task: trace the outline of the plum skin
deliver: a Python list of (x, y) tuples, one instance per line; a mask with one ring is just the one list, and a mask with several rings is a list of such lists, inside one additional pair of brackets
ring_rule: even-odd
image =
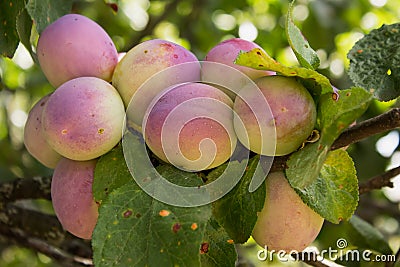
[[(205, 58), (205, 62), (202, 67), (201, 73), (202, 77), (202, 81), (209, 82), (209, 83), (222, 85), (225, 87), (217, 87), (220, 89), (234, 100), (237, 92), (236, 88), (242, 87), (249, 83), (248, 79), (254, 80), (261, 77), (272, 75), (273, 72), (263, 70), (259, 70), (235, 64), (234, 62), (238, 55), (242, 51), (249, 51), (255, 48), (262, 49), (260, 46), (253, 42), (238, 38), (233, 38), (221, 42), (212, 48), (207, 54)], [(240, 71), (242, 75), (237, 74), (230, 70), (226, 69), (230, 67)], [(207, 62), (212, 62), (219, 63), (221, 64), (207, 64)]]
[(102, 27), (92, 20), (84, 16), (77, 14), (68, 14), (61, 17), (44, 29), (39, 38), (37, 48), (38, 59), (42, 70), (48, 80), (54, 87), (58, 87), (63, 83), (74, 78), (86, 76), (98, 77), (107, 81), (111, 81), (112, 75), (115, 67), (118, 61), (118, 54), (115, 46), (112, 40)]
[[(237, 115), (234, 119), (235, 129), (239, 140), (249, 149), (256, 153), (271, 156), (280, 156), (288, 154), (298, 149), (311, 133), (316, 122), (316, 108), (314, 100), (310, 94), (295, 78), (280, 76), (265, 76), (254, 81), (259, 88), (270, 106), (273, 118), (270, 118), (267, 113), (264, 118), (271, 120), (270, 125), (261, 127), (261, 131), (256, 119), (249, 106), (254, 107), (260, 104), (259, 94), (254, 94), (254, 91), (244, 89), (240, 91), (234, 102), (234, 109)], [(262, 148), (261, 141), (268, 142), (268, 139), (273, 138), (272, 132), (274, 126), (276, 130), (276, 148), (275, 153), (271, 147)], [(238, 123), (239, 119), (243, 122), (245, 129)], [(243, 99), (246, 99), (247, 105)]]
[(42, 129), (42, 115), (44, 107), (50, 95), (46, 95), (37, 102), (31, 109), (28, 116), (24, 129), (24, 143), (27, 150), (32, 156), (45, 166), (49, 168), (55, 168), (58, 162), (61, 158), (61, 155), (59, 154), (50, 147), (47, 142)]
[[(189, 171), (196, 171), (213, 168), (220, 165), (227, 160), (231, 156), (236, 145), (237, 139), (233, 127), (233, 115), (231, 108), (233, 104), (231, 99), (225, 94), (218, 89), (209, 85), (200, 83), (188, 83), (170, 88), (160, 94), (162, 96), (156, 99), (154, 105), (149, 106), (143, 123), (144, 135), (146, 143), (156, 156), (162, 160)], [(184, 125), (177, 125), (173, 132), (164, 129), (164, 133), (171, 137), (177, 136), (179, 141), (179, 147), (182, 154), (188, 161), (182, 160), (177, 156), (173, 155), (169, 159), (164, 152), (164, 149), (168, 149), (168, 146), (174, 146), (174, 144), (163, 144), (161, 136), (167, 117), (176, 107), (178, 111), (174, 120), (178, 122), (180, 114), (184, 114), (193, 118)], [(204, 154), (202, 156), (199, 148), (200, 142), (207, 138), (211, 139), (216, 146), (216, 153), (210, 165), (203, 167), (190, 162), (202, 157), (206, 158), (214, 156), (213, 152), (207, 147), (200, 148)], [(196, 100), (200, 98), (209, 98), (217, 101), (229, 107), (229, 110), (221, 110), (219, 106), (212, 102), (201, 102), (192, 103), (186, 106), (179, 106), (190, 100)], [(220, 123), (213, 119), (213, 115), (218, 112), (223, 113), (223, 118)], [(199, 115), (195, 109), (200, 109), (209, 115), (209, 118)]]
[[(130, 49), (117, 65), (112, 78), (112, 85), (118, 90), (125, 105), (127, 107), (135, 93), (145, 81), (157, 73), (169, 67), (183, 63), (194, 62), (199, 62), (193, 53), (181, 46), (172, 42), (160, 39), (152, 39), (141, 43)], [(178, 70), (173, 76), (170, 72), (167, 77), (160, 75), (158, 85), (159, 89), (152, 88), (151, 90), (158, 92), (170, 85), (190, 81), (196, 81), (200, 79), (200, 69), (199, 64), (193, 64)], [(138, 105), (143, 105), (143, 101), (138, 98)], [(144, 110), (148, 107), (146, 106)]]
[(258, 218), (252, 232), (252, 236), (256, 243), (263, 247), (267, 247), (269, 251), (273, 250), (277, 251), (282, 250), (288, 252), (294, 250), (299, 252), (302, 251), (313, 242), (318, 235), (323, 225), (324, 219), (305, 204), (295, 191), (289, 184), (283, 172), (274, 172), (267, 175), (266, 182), (266, 197), (263, 209), (258, 214)]
[(104, 154), (110, 150), (121, 140), (124, 123), (125, 113), (122, 101), (117, 91), (108, 83), (98, 78), (92, 77), (81, 77), (69, 81), (60, 86), (51, 96), (48, 100), (43, 112), (42, 123), (43, 130), (48, 143), (54, 150), (63, 156), (75, 160), (88, 160), (96, 158)]
[(64, 228), (75, 236), (85, 239), (91, 239), (92, 233), (97, 222), (98, 214), (98, 206), (94, 200), (92, 191), (92, 187), (94, 175), (94, 169), (98, 160), (82, 161), (74, 161), (69, 159), (63, 158), (59, 162), (54, 171), (51, 184), (51, 194), (53, 207), (58, 219)]
[(251, 79), (253, 80), (264, 76), (271, 75), (271, 72), (262, 70), (258, 70), (244, 66), (237, 65), (234, 62), (238, 55), (240, 51), (249, 51), (255, 48), (263, 49), (260, 46), (253, 42), (249, 41), (239, 38), (234, 38), (223, 41), (212, 48), (207, 54), (204, 61), (209, 61), (221, 63), (237, 69), (247, 75)]

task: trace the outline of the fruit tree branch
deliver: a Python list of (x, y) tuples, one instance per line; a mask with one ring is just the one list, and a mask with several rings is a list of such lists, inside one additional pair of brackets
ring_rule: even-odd
[[(344, 147), (362, 140), (366, 138), (377, 134), (386, 132), (400, 127), (400, 108), (394, 108), (384, 113), (372, 118), (361, 122), (355, 125), (350, 127), (341, 134), (334, 143), (331, 148), (331, 150), (335, 150)], [(286, 169), (286, 162), (289, 158), (291, 154), (279, 157), (275, 157), (270, 171), (278, 171)]]
[(400, 127), (400, 108), (393, 108), (387, 112), (373, 118), (364, 121), (349, 128), (342, 133), (332, 146), (331, 149), (333, 150), (350, 145), (368, 137), (394, 129)]
[(359, 185), (359, 194), (363, 194), (371, 191), (375, 189), (380, 189), (384, 187), (388, 187), (392, 188), (393, 187), (393, 183), (391, 179), (400, 174), (400, 166), (397, 167), (392, 169), (382, 174), (375, 176), (371, 178), (367, 181)]
[(0, 210), (0, 235), (12, 243), (38, 251), (54, 259), (70, 266), (74, 266), (91, 265), (91, 260), (92, 252), (90, 247), (90, 243), (76, 238), (64, 230), (55, 216), (47, 214), (20, 206), (14, 203), (2, 204)]
[(5, 203), (15, 201), (21, 199), (44, 199), (51, 200), (50, 191), (51, 177), (34, 177), (29, 179), (25, 179), (21, 178), (6, 182), (0, 184), (0, 203)]

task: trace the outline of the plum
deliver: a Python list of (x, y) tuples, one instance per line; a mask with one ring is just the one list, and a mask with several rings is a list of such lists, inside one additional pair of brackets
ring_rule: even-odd
[(130, 49), (127, 53), (117, 65), (112, 78), (112, 84), (119, 92), (124, 102), (125, 106), (129, 104), (136, 91), (150, 78), (157, 73), (169, 67), (184, 63), (193, 62), (193, 64), (188, 64), (181, 68), (175, 68), (175, 72), (169, 72), (164, 75), (158, 75), (156, 81), (152, 83), (151, 87), (139, 97), (135, 99), (135, 103), (131, 103), (134, 109), (139, 109), (143, 114), (152, 98), (162, 90), (169, 86), (185, 82), (200, 80), (200, 65), (195, 55), (180, 45), (165, 40), (157, 39), (152, 39), (141, 43)]
[(299, 252), (302, 251), (313, 242), (321, 230), (324, 220), (322, 217), (305, 204), (296, 192), (289, 184), (283, 172), (274, 172), (269, 174), (266, 179), (266, 197), (263, 208), (259, 214), (252, 233), (254, 240), (262, 247), (267, 247), (269, 251), (273, 250), (277, 251), (282, 250), (288, 252), (295, 250)]
[(46, 95), (37, 102), (31, 109), (28, 116), (24, 129), (24, 143), (27, 150), (32, 156), (45, 166), (49, 168), (55, 168), (58, 162), (61, 158), (61, 155), (51, 148), (47, 142), (42, 129), (42, 115), (44, 107), (50, 95)]
[(42, 124), (44, 134), (50, 146), (57, 152), (63, 156), (75, 160), (88, 160), (96, 158), (104, 154), (113, 148), (121, 140), (125, 116), (124, 105), (118, 93), (115, 88), (104, 80), (94, 77), (81, 77), (69, 81), (60, 86), (49, 98), (43, 111)]
[[(208, 61), (221, 63), (237, 69), (245, 74), (251, 79), (255, 79), (272, 74), (272, 72), (262, 70), (258, 70), (244, 66), (237, 65), (234, 62), (238, 55), (240, 51), (249, 51), (255, 48), (263, 49), (260, 46), (253, 42), (239, 38), (234, 38), (223, 41), (212, 48), (207, 54), (204, 61)], [(203, 70), (203, 75), (225, 76), (222, 73), (210, 73)]]
[(187, 83), (180, 85), (174, 86), (163, 91), (155, 99), (146, 112), (143, 122), (144, 135), (146, 143), (153, 153), (161, 159), (187, 171), (198, 171), (212, 168), (218, 166), (227, 160), (231, 156), (236, 145), (237, 139), (233, 127), (233, 123), (232, 100), (225, 94), (218, 89), (209, 85), (200, 83)]
[(51, 184), (51, 194), (53, 207), (57, 217), (60, 222), (65, 229), (76, 236), (85, 239), (91, 239), (93, 230), (97, 222), (98, 214), (98, 207), (93, 198), (92, 189), (96, 160), (84, 161), (74, 161), (69, 159), (63, 158), (58, 163), (54, 171)]
[[(224, 85), (223, 86), (217, 87), (234, 99), (237, 93), (236, 88), (244, 87), (249, 82), (248, 79), (254, 80), (258, 78), (274, 74), (273, 72), (261, 70), (258, 70), (244, 66), (237, 65), (234, 62), (240, 51), (249, 51), (255, 48), (263, 49), (253, 42), (238, 38), (232, 38), (224, 41), (218, 44), (209, 51), (206, 56), (201, 71), (202, 81), (214, 84)], [(235, 73), (227, 68), (234, 68), (242, 73)], [(218, 63), (220, 64), (209, 64), (210, 62)]]
[(86, 76), (91, 76), (110, 81), (115, 67), (118, 61), (118, 54), (115, 46), (112, 40), (102, 27), (92, 20), (84, 16), (77, 14), (68, 14), (61, 17), (44, 29), (39, 38), (37, 48), (37, 55), (42, 70), (48, 80), (54, 87), (58, 87), (63, 83), (74, 78)]
[[(298, 82), (295, 78), (280, 76), (265, 76), (254, 81), (264, 95), (264, 99), (259, 97), (259, 92), (246, 87), (240, 91), (234, 102), (235, 117), (234, 122), (235, 128), (239, 141), (249, 149), (260, 154), (270, 156), (279, 156), (288, 154), (298, 149), (301, 145), (313, 131), (316, 120), (316, 107), (312, 97), (305, 87)], [(268, 103), (272, 114), (267, 114), (261, 119), (264, 121), (257, 120), (253, 110), (257, 110), (261, 103), (266, 101)], [(274, 147), (268, 145), (268, 143), (276, 144), (276, 149), (274, 152)]]

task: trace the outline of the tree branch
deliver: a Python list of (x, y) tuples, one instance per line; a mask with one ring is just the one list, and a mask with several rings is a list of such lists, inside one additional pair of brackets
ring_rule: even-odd
[(370, 136), (389, 131), (394, 129), (400, 127), (400, 108), (393, 108), (387, 112), (373, 118), (364, 121), (349, 128), (342, 133), (334, 143), (331, 148), (333, 150), (358, 142)]
[(63, 263), (68, 263), (72, 266), (77, 266), (72, 263), (88, 265), (92, 255), (92, 251), (89, 242), (76, 238), (64, 230), (55, 216), (47, 214), (41, 212), (20, 207), (19, 205), (12, 203), (4, 204), (0, 211), (0, 235), (13, 242), (18, 245), (33, 249), (42, 253), (56, 260), (62, 261)]
[(19, 178), (9, 182), (5, 182), (0, 184), (0, 203), (7, 203), (15, 201), (21, 199), (45, 199), (50, 200), (51, 198), (50, 187), (51, 189), (51, 177), (35, 177), (30, 179)]
[[(377, 134), (386, 132), (400, 127), (400, 108), (393, 108), (385, 113), (370, 119), (366, 120), (355, 125), (350, 127), (341, 134), (334, 143), (331, 148), (331, 150), (339, 149), (360, 141), (366, 138)], [(289, 158), (291, 154), (283, 156), (275, 157), (270, 171), (278, 171), (283, 170), (287, 168), (286, 163)]]
[(392, 188), (393, 186), (391, 179), (400, 174), (400, 166), (397, 167), (392, 169), (380, 175), (371, 178), (367, 181), (359, 185), (359, 194), (363, 194), (371, 191), (375, 189), (380, 189), (384, 187), (388, 187)]

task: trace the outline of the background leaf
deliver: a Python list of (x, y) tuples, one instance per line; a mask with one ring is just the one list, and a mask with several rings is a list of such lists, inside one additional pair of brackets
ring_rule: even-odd
[(317, 96), (327, 93), (333, 92), (333, 88), (328, 79), (324, 76), (313, 70), (301, 67), (287, 67), (276, 61), (263, 51), (260, 49), (256, 48), (246, 52), (241, 51), (235, 61), (235, 64), (241, 65), (261, 70), (267, 70), (274, 71), (282, 75), (287, 76), (295, 76), (301, 78), (305, 80), (307, 89), (314, 95)]
[(2, 56), (6, 56), (10, 58), (13, 57), (14, 54), (19, 42), (19, 36), (17, 30), (17, 19), (24, 10), (25, 6), (24, 0), (10, 0), (8, 1), (4, 0), (0, 2), (0, 22), (2, 26), (0, 29), (0, 51)]
[(27, 4), (27, 9), (34, 22), (35, 22), (36, 28), (39, 34), (50, 24), (56, 20), (60, 17), (66, 14), (71, 12), (73, 1), (67, 0), (29, 0)]
[(38, 62), (36, 56), (37, 55), (33, 52), (30, 38), (31, 36), (32, 25), (33, 23), (31, 18), (26, 9), (24, 8), (17, 17), (16, 23), (18, 36), (19, 36), (20, 41), (25, 47), (28, 51), (35, 62)]
[(289, 43), (301, 66), (310, 69), (315, 69), (319, 67), (320, 61), (318, 56), (314, 50), (313, 50), (308, 42), (302, 34), (298, 27), (293, 23), (292, 13), (295, 0), (290, 5), (287, 14), (286, 24), (285, 26), (286, 34)]
[(348, 231), (349, 237), (349, 241), (353, 244), (362, 249), (372, 249), (385, 255), (393, 254), (393, 252), (389, 246), (387, 241), (381, 232), (373, 226), (364, 220), (357, 216), (353, 215), (348, 222), (351, 227), (351, 231)]
[(303, 189), (296, 188), (296, 191), (307, 205), (327, 220), (333, 223), (338, 223), (343, 220), (348, 220), (354, 212), (358, 203), (358, 182), (354, 165), (350, 156), (343, 150), (330, 151), (322, 167), (319, 176), (312, 184)]
[[(244, 175), (236, 186), (226, 195), (213, 203), (213, 214), (220, 225), (224, 227), (229, 236), (233, 239), (235, 243), (243, 243), (247, 241), (251, 234), (257, 219), (257, 212), (261, 211), (264, 203), (265, 195), (265, 188), (264, 183), (255, 191), (251, 193), (249, 191), (249, 185), (259, 162), (259, 155), (250, 159)], [(211, 172), (210, 176), (214, 175)]]
[(321, 97), (318, 107), (317, 120), (317, 126), (320, 131), (320, 139), (315, 143), (306, 145), (304, 148), (292, 154), (287, 162), (288, 167), (285, 171), (286, 176), (292, 186), (297, 189), (303, 189), (314, 182), (317, 178), (320, 170), (330, 149), (331, 146), (338, 136), (353, 122), (365, 112), (372, 98), (371, 94), (360, 88), (355, 87), (347, 90), (341, 90), (333, 94), (326, 94)]
[(357, 42), (349, 52), (347, 56), (350, 60), (350, 64), (349, 75), (353, 82), (358, 86), (363, 87), (374, 95), (378, 100), (387, 101), (397, 98), (400, 94), (400, 23), (389, 25), (385, 25), (378, 29), (373, 30)]

